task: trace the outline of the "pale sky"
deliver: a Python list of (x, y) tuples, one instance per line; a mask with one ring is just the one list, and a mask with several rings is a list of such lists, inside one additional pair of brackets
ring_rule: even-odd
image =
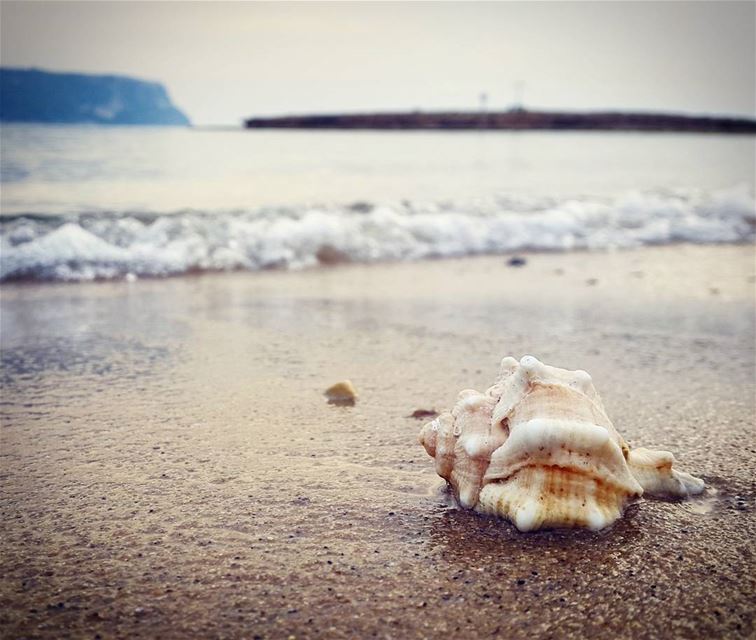
[(414, 3), (248, 2), (1, 2), (1, 65), (55, 70), (121, 74), (163, 81), (175, 102), (197, 124), (235, 124), (247, 116), (339, 111), (476, 108), (482, 91), (488, 94), (489, 109), (506, 108), (514, 101), (520, 82), (526, 107), (574, 109), (634, 109), (756, 115), (756, 3), (752, 2), (429, 2)]

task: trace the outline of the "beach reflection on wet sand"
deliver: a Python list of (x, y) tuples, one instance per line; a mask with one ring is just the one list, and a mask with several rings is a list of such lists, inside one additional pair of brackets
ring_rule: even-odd
[[(753, 483), (753, 258), (752, 247), (672, 247), (613, 254), (531, 255), (524, 269), (509, 269), (504, 258), (336, 268), (304, 273), (242, 273), (128, 283), (7, 286), (3, 299), (2, 552), (1, 626), (6, 637), (371, 637), (740, 637), (753, 634)], [(558, 531), (521, 535), (510, 524), (454, 508), (416, 438), (422, 422), (408, 417), (417, 408), (446, 409), (462, 387), (486, 388), (503, 355), (532, 353), (556, 365), (589, 370), (614, 422), (631, 444), (673, 449), (686, 469), (703, 477), (712, 489), (692, 503), (643, 500), (606, 532)], [(356, 384), (360, 397), (355, 407), (328, 406), (321, 394), (327, 386), (346, 377)]]

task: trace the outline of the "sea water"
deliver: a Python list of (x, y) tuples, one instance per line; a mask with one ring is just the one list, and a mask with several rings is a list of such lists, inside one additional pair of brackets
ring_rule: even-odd
[(606, 250), (654, 244), (753, 242), (756, 235), (754, 137), (612, 132), (467, 132), (271, 131), (227, 129), (4, 125), (1, 129), (2, 191), (0, 202), (0, 279), (76, 280), (172, 275), (196, 271), (312, 267), (324, 262), (408, 260), (532, 250)]

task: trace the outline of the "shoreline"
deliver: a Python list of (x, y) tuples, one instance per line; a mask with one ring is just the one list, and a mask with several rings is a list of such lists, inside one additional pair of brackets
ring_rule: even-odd
[[(524, 258), (526, 264), (529, 257), (548, 256), (604, 256), (647, 251), (680, 250), (700, 248), (705, 249), (725, 248), (750, 249), (756, 254), (756, 244), (748, 239), (738, 242), (692, 243), (683, 241), (666, 244), (656, 244), (631, 247), (601, 248), (595, 249), (579, 248), (566, 250), (532, 249), (515, 250), (492, 253), (480, 253), (458, 256), (435, 256), (409, 260), (378, 260), (367, 262), (356, 261), (338, 252), (323, 259), (319, 259), (317, 264), (298, 267), (266, 267), (255, 269), (242, 268), (228, 269), (193, 269), (188, 271), (161, 275), (145, 274), (127, 274), (115, 277), (99, 277), (77, 280), (43, 279), (33, 276), (23, 276), (0, 279), (0, 285), (7, 287), (19, 287), (51, 285), (74, 285), (120, 283), (132, 284), (138, 281), (160, 281), (193, 278), (231, 276), (246, 274), (268, 274), (305, 273), (355, 268), (383, 268), (398, 265), (407, 265), (429, 263), (455, 263), (480, 260), (499, 260), (506, 261), (513, 258)], [(518, 267), (523, 265), (507, 265)]]
[[(0, 629), (11, 637), (110, 636), (311, 638), (484, 636), (551, 638), (749, 637), (755, 631), (750, 543), (756, 535), (756, 491), (752, 483), (754, 349), (754, 247), (685, 245), (606, 253), (522, 253), (527, 264), (510, 268), (503, 256), (373, 265), (349, 264), (330, 269), (229, 273), (131, 282), (4, 284), (2, 301), (4, 401), (1, 430), (3, 538)], [(518, 533), (509, 523), (453, 508), (416, 437), (423, 422), (406, 417), (417, 409), (449, 409), (460, 388), (487, 388), (502, 356), (532, 353), (548, 364), (588, 370), (618, 431), (632, 445), (672, 450), (681, 469), (703, 477), (709, 488), (702, 498), (681, 502), (643, 499), (609, 530)], [(360, 394), (355, 407), (328, 406), (321, 394), (332, 382), (350, 378)]]

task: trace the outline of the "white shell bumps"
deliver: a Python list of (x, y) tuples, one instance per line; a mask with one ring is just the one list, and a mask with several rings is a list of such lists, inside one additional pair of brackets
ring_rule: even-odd
[(437, 473), (447, 480), (461, 506), (508, 518), (521, 532), (554, 527), (584, 527), (598, 531), (614, 522), (621, 516), (625, 506), (646, 492), (652, 495), (680, 497), (699, 493), (705, 488), (702, 480), (671, 468), (675, 458), (668, 452), (643, 449), (630, 450), (607, 416), (589, 374), (583, 371), (570, 371), (545, 365), (530, 355), (519, 360), (504, 357), (497, 382), (483, 394), (470, 390), (462, 391), (451, 413), (445, 413), (423, 427), (419, 437), (420, 442), (434, 459)]

